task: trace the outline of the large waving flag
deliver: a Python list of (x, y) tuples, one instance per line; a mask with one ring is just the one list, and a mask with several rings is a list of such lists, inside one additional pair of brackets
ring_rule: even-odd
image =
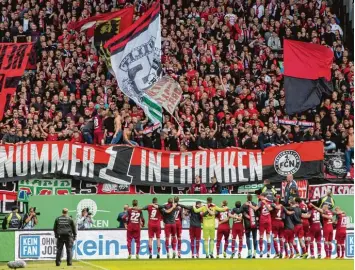
[(309, 109), (314, 108), (320, 104), (323, 93), (329, 94), (332, 92), (331, 73), (331, 67), (333, 58), (333, 54), (331, 50), (325, 46), (297, 41), (285, 40), (284, 43), (284, 80), (286, 103), (286, 112), (289, 114), (299, 113)]
[(100, 45), (101, 42), (106, 41), (113, 37), (127, 28), (132, 25), (134, 12), (134, 7), (129, 7), (124, 9), (117, 11), (101, 14), (79, 21), (73, 24), (69, 24), (68, 27), (69, 30), (74, 30), (79, 32), (86, 31), (87, 36), (90, 40), (95, 34), (95, 45)]
[(161, 38), (160, 15), (160, 6), (159, 2), (155, 2), (151, 8), (138, 20), (127, 29), (105, 43), (104, 48), (109, 48), (111, 55), (111, 65), (120, 88), (123, 93), (129, 97), (138, 105), (142, 107), (144, 111), (151, 121), (155, 124), (162, 121), (162, 106), (155, 100), (148, 95), (147, 91), (160, 79), (162, 71), (161, 64)]

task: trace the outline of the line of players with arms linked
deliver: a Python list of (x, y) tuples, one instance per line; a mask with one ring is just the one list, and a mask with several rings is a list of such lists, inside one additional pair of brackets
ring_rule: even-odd
[[(190, 222), (189, 234), (190, 234), (192, 258), (199, 258), (200, 241), (202, 232), (204, 248), (207, 258), (214, 258), (215, 233), (216, 218), (218, 222), (216, 247), (218, 259), (220, 255), (222, 238), (224, 240), (223, 257), (228, 257), (226, 252), (229, 242), (230, 235), (232, 239), (231, 247), (232, 251), (231, 258), (237, 257), (241, 258), (243, 243), (243, 237), (245, 233), (248, 252), (247, 258), (256, 258), (257, 240), (257, 234), (259, 230), (259, 241), (260, 259), (264, 256), (264, 238), (266, 234), (267, 246), (266, 257), (270, 259), (271, 245), (271, 234), (274, 248), (276, 254), (274, 258), (306, 258), (310, 255), (311, 259), (321, 259), (321, 240), (323, 235), (324, 241), (325, 259), (331, 259), (333, 235), (333, 223), (336, 227), (337, 258), (344, 258), (347, 220), (345, 212), (338, 207), (333, 210), (329, 209), (329, 204), (324, 204), (321, 209), (311, 203), (307, 204), (299, 198), (291, 199), (286, 208), (277, 195), (272, 201), (267, 193), (262, 193), (258, 198), (258, 203), (253, 202), (253, 196), (248, 194), (246, 203), (237, 201), (234, 208), (228, 208), (228, 201), (223, 201), (221, 206), (214, 205), (211, 197), (207, 198), (207, 204), (202, 204), (199, 200), (192, 206), (181, 204), (178, 197), (170, 198), (164, 205), (159, 205), (157, 198), (153, 199), (152, 203), (142, 208), (138, 207), (138, 201), (134, 200), (123, 218), (127, 232), (127, 245), (130, 259), (132, 242), (134, 238), (136, 245), (136, 257), (139, 258), (141, 230), (144, 226), (143, 209), (148, 211), (148, 228), (150, 260), (153, 253), (153, 239), (157, 238), (157, 258), (160, 258), (161, 244), (160, 238), (161, 234), (161, 220), (164, 224), (166, 256), (170, 258), (169, 248), (171, 242), (172, 258), (181, 258), (182, 228), (183, 215), (189, 214)], [(236, 251), (236, 242), (238, 238), (238, 251)], [(298, 237), (299, 248), (295, 241)], [(232, 219), (232, 228), (230, 228), (230, 219)], [(316, 242), (317, 252), (315, 255), (315, 246)]]

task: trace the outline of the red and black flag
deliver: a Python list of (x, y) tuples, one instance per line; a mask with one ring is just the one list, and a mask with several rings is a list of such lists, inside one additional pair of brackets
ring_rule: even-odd
[(74, 30), (79, 32), (86, 31), (86, 34), (89, 39), (94, 36), (95, 42), (97, 45), (108, 40), (131, 25), (133, 21), (134, 7), (128, 7), (121, 10), (108, 13), (100, 14), (80, 21), (73, 24), (68, 25), (69, 30)]
[(27, 66), (30, 58), (30, 55), (33, 54), (32, 47), (33, 49), (33, 43), (2, 43), (0, 46), (0, 120), (2, 120), (3, 115), (5, 110), (6, 110), (11, 99), (15, 93)]
[(333, 52), (328, 48), (324, 46), (315, 44), (289, 40), (285, 40), (284, 45), (284, 82), (286, 101), (286, 110), (288, 114), (300, 113), (308, 109), (312, 109), (319, 105), (323, 94), (331, 94), (332, 90), (331, 75), (331, 68), (333, 57)]

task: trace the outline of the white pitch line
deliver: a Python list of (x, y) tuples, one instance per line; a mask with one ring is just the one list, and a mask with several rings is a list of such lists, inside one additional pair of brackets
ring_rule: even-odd
[(98, 269), (105, 270), (110, 270), (108, 269), (97, 265), (81, 260), (77, 260), (80, 262), (96, 268)]

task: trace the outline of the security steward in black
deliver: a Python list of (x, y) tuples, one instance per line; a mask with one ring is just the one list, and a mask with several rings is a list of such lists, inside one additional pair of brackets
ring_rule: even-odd
[(56, 266), (60, 266), (63, 248), (65, 244), (67, 255), (67, 265), (70, 266), (72, 265), (72, 258), (73, 254), (72, 252), (73, 244), (76, 238), (77, 234), (76, 228), (74, 222), (71, 217), (68, 217), (68, 209), (64, 208), (60, 217), (56, 218), (54, 225), (54, 233), (57, 240)]

